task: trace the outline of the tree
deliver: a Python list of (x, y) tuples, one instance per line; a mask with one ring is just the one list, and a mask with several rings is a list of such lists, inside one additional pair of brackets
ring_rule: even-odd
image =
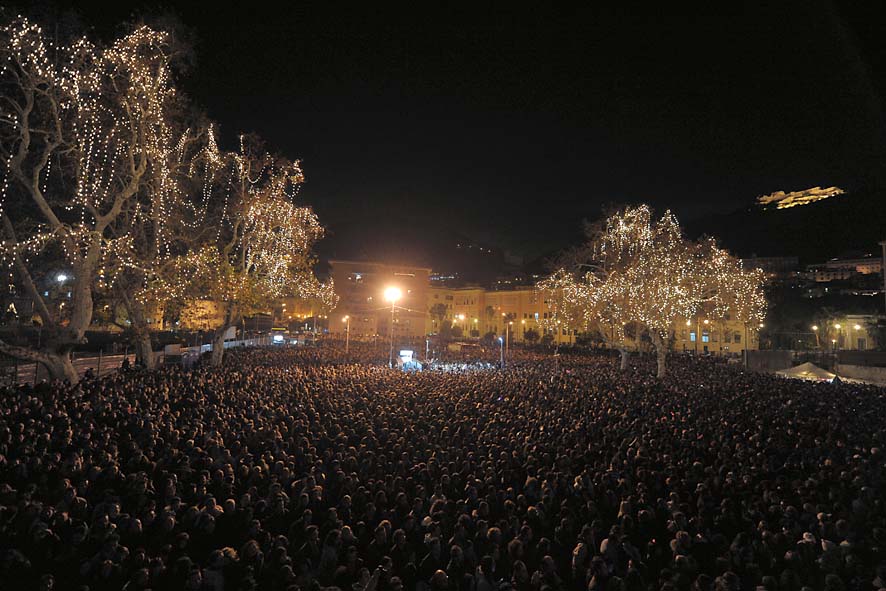
[(753, 322), (765, 313), (762, 272), (743, 270), (739, 261), (720, 248), (711, 239), (695, 242), (685, 239), (676, 218), (668, 211), (656, 221), (647, 205), (625, 208), (610, 215), (601, 228), (589, 236), (589, 242), (572, 254), (573, 271), (560, 269), (539, 286), (545, 291), (561, 294), (553, 302), (558, 314), (565, 314), (581, 327), (596, 326), (607, 341), (622, 351), (622, 368), (626, 367), (628, 335), (645, 328), (656, 352), (658, 377), (665, 377), (667, 353), (671, 345), (673, 328), (677, 319), (691, 317), (704, 305), (721, 318), (730, 313), (745, 323)]
[(492, 331), (493, 320), (495, 319), (495, 308), (491, 305), (487, 305), (484, 310), (486, 318), (486, 322), (487, 326), (486, 327), (488, 331)]
[[(109, 229), (142, 188), (148, 170), (155, 165), (165, 143), (166, 121), (174, 104), (175, 90), (172, 82), (168, 35), (143, 26), (103, 47), (82, 38), (71, 42), (49, 40), (38, 26), (20, 17), (0, 28), (0, 84), (3, 100), (0, 110), (0, 156), (4, 163), (0, 197), (2, 213), (2, 243), (0, 251), (42, 322), (44, 336), (40, 350), (0, 342), (0, 352), (43, 364), (54, 378), (79, 379), (72, 363), (72, 349), (84, 340), (93, 316), (94, 285), (102, 280), (108, 255), (132, 237), (112, 234)], [(47, 286), (54, 278), (45, 271), (60, 266), (69, 269), (70, 297), (56, 306), (46, 299)]]
[(537, 330), (531, 328), (526, 330), (523, 336), (524, 340), (530, 343), (535, 343), (539, 341), (540, 336)]
[[(761, 269), (744, 269), (742, 262), (718, 247), (713, 239), (708, 238), (699, 242), (695, 249), (695, 260), (694, 283), (698, 305), (717, 320), (729, 317), (742, 323), (748, 331), (756, 333), (766, 314), (767, 302), (764, 290), (765, 274)], [(745, 349), (749, 343), (744, 343)]]
[(557, 335), (563, 328), (572, 329), (578, 326), (582, 309), (580, 303), (583, 299), (580, 293), (583, 288), (574, 278), (571, 272), (561, 269), (537, 284), (536, 289), (547, 310), (546, 315), (541, 319), (541, 324), (547, 334)]
[(320, 284), (312, 270), (313, 262), (312, 247), (324, 232), (311, 208), (295, 206), (294, 200), (303, 176), (298, 160), (294, 162), (265, 153), (258, 138), (243, 136), (239, 153), (226, 155), (228, 178), (207, 215), (218, 232), (195, 253), (179, 259), (180, 271), (175, 275), (189, 278), (186, 293), (216, 302), (222, 309), (216, 322), (211, 361), (214, 366), (222, 363), (225, 331), (239, 324), (243, 316), (265, 309), (278, 297), (293, 296), (321, 301), (328, 311), (338, 303), (331, 281)]
[[(156, 157), (146, 173), (142, 188), (121, 212), (110, 228), (114, 235), (128, 237), (109, 253), (105, 266), (105, 279), (101, 284), (126, 311), (127, 319), (138, 361), (148, 369), (154, 368), (156, 362), (151, 343), (151, 331), (159, 328), (152, 321), (183, 296), (182, 284), (188, 279), (174, 275), (186, 270), (175, 264), (177, 257), (186, 256), (203, 237), (212, 235), (217, 229), (208, 224), (205, 208), (206, 197), (211, 193), (213, 179), (223, 163), (215, 142), (212, 124), (179, 118), (166, 122), (167, 128), (162, 137), (165, 144), (156, 146)], [(199, 194), (204, 208), (194, 208), (194, 193)]]
[(865, 321), (865, 329), (867, 333), (873, 341), (878, 351), (886, 351), (886, 322), (878, 318), (871, 318)]
[(442, 330), (443, 322), (446, 317), (447, 313), (447, 308), (445, 304), (441, 302), (438, 302), (431, 306), (429, 312), (432, 318), (435, 322), (439, 330)]

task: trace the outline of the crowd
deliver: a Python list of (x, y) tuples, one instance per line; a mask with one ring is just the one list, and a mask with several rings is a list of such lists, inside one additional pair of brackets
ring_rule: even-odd
[(619, 591), (664, 590), (731, 591), (874, 590), (886, 587), (886, 509), (883, 492), (886, 401), (881, 390), (869, 386), (802, 383), (751, 373), (704, 359), (674, 359), (667, 378), (659, 381), (645, 359), (621, 373), (614, 357), (563, 355), (557, 361), (524, 353), (503, 371), (401, 373), (367, 361), (373, 354), (331, 347), (255, 349), (230, 353), (225, 366), (122, 373), (110, 377), (6, 391), (0, 395), (0, 589), (186, 590), (498, 591)]

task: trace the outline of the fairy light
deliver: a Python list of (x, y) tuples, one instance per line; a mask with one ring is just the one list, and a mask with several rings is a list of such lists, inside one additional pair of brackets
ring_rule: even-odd
[[(119, 287), (130, 291), (134, 301), (146, 306), (205, 293), (214, 299), (246, 309), (263, 305), (271, 298), (290, 294), (314, 300), (331, 310), (337, 302), (332, 283), (320, 283), (312, 272), (312, 247), (324, 232), (312, 210), (294, 204), (304, 178), (300, 163), (252, 153), (246, 137), (241, 135), (239, 152), (227, 153), (218, 149), (215, 126), (174, 132), (170, 114), (176, 106), (165, 33), (142, 27), (102, 48), (83, 37), (65, 45), (47, 42), (40, 27), (20, 17), (0, 28), (5, 43), (0, 58), (0, 79), (14, 91), (0, 113), (0, 141), (9, 155), (0, 171), (0, 213), (7, 212), (9, 197), (53, 205), (50, 214), (35, 207), (46, 219), (0, 238), (0, 264), (6, 264), (11, 278), (16, 259), (30, 265), (51, 247), (58, 247), (79, 280), (100, 291)], [(187, 246), (193, 235), (211, 227), (211, 242)], [(49, 131), (32, 135), (32, 144), (22, 147), (22, 131), (39, 128)], [(37, 180), (32, 189), (26, 182), (30, 176)]]
[(549, 303), (548, 325), (561, 320), (576, 328), (598, 327), (605, 338), (616, 347), (625, 346), (625, 329), (631, 322), (646, 327), (657, 347), (666, 347), (678, 319), (692, 317), (704, 308), (713, 318), (730, 317), (749, 326), (758, 326), (765, 316), (764, 274), (759, 269), (744, 270), (740, 261), (710, 240), (692, 242), (683, 237), (677, 218), (669, 210), (657, 221), (647, 205), (625, 209), (607, 219), (602, 230), (583, 251), (591, 258), (581, 262), (593, 269), (580, 277), (562, 268), (537, 286)]

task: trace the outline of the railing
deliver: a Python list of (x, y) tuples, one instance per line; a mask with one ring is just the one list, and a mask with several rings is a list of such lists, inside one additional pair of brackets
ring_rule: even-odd
[[(35, 385), (49, 378), (46, 369), (39, 363), (22, 362), (13, 358), (7, 358), (7, 362), (0, 369), (0, 384), (11, 385), (23, 385), (30, 384)], [(73, 364), (75, 369), (82, 378), (90, 368), (97, 377), (105, 376), (118, 370), (122, 365), (124, 358), (128, 358), (132, 364), (135, 360), (135, 354), (121, 355), (105, 355), (101, 353), (97, 356), (74, 357)]]
[[(9, 356), (0, 356), (0, 385), (35, 385), (50, 378), (46, 370), (40, 363), (24, 362)], [(82, 379), (90, 368), (95, 376), (102, 377), (119, 370), (125, 358), (129, 358), (130, 364), (135, 364), (135, 354), (112, 354), (106, 355), (100, 351), (98, 355), (90, 353), (74, 353), (73, 365)], [(186, 347), (181, 347), (179, 355), (167, 355), (162, 351), (154, 351), (158, 365), (163, 365), (175, 357), (179, 358), (182, 365), (188, 367), (194, 365), (202, 354), (212, 351), (212, 343)], [(254, 346), (267, 346), (273, 344), (272, 336), (268, 335), (248, 339), (224, 341), (224, 349)]]

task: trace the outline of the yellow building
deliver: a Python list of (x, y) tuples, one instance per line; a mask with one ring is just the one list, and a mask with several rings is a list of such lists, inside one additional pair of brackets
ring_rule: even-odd
[[(525, 342), (528, 331), (535, 331), (540, 338), (549, 333), (557, 344), (574, 344), (577, 332), (574, 327), (560, 326), (550, 316), (549, 305), (535, 289), (529, 286), (506, 290), (488, 290), (478, 287), (449, 288), (429, 285), (430, 269), (380, 263), (330, 260), (339, 305), (329, 316), (329, 331), (343, 336), (347, 325), (345, 318), (350, 319), (351, 338), (390, 336), (391, 303), (384, 300), (385, 288), (395, 286), (401, 290), (402, 298), (396, 302), (394, 314), (394, 337), (415, 338), (439, 333), (444, 326), (458, 327), (466, 337), (480, 337), (490, 332), (498, 336), (507, 336), (511, 343)], [(747, 348), (758, 349), (758, 327), (748, 328), (738, 321), (700, 317), (689, 319), (679, 319), (675, 324), (673, 350), (718, 353), (738, 353)]]
[(835, 318), (819, 326), (814, 326), (813, 330), (816, 340), (816, 346), (826, 350), (876, 350), (877, 342), (868, 331), (869, 325), (878, 323), (878, 316), (871, 315), (855, 314)]
[(744, 350), (757, 350), (759, 346), (759, 326), (750, 327), (741, 322), (730, 319), (717, 319), (701, 315), (690, 318), (682, 318), (677, 320), (673, 331), (674, 341), (673, 350), (679, 352), (684, 351), (721, 354), (738, 353)]
[[(501, 291), (493, 291), (480, 288), (458, 288), (430, 287), (429, 292), (427, 333), (438, 333), (444, 321), (461, 328), (464, 335), (482, 336), (490, 332), (502, 336), (507, 336), (511, 342), (523, 342), (528, 331), (533, 330), (540, 336), (550, 332), (556, 343), (566, 344), (575, 342), (575, 331), (565, 326), (545, 329), (549, 313), (546, 303), (542, 301), (535, 289), (530, 287)], [(445, 305), (445, 315), (435, 314), (435, 305)]]

